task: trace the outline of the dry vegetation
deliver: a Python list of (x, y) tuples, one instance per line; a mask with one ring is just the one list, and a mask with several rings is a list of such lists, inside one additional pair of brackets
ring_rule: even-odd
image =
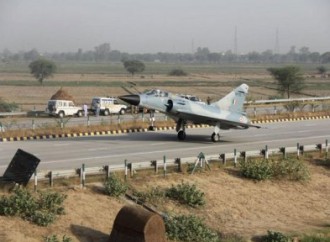
[[(169, 187), (182, 181), (197, 185), (198, 189), (202, 190), (206, 196), (206, 205), (200, 208), (192, 208), (170, 201), (157, 204), (157, 210), (178, 214), (187, 214), (192, 213), (204, 219), (207, 225), (225, 235), (237, 235), (248, 240), (255, 236), (266, 234), (267, 230), (278, 231), (288, 234), (314, 233), (319, 230), (326, 230), (329, 237), (330, 217), (329, 203), (330, 199), (330, 174), (329, 165), (323, 166), (318, 163), (307, 161), (311, 174), (311, 180), (305, 183), (286, 181), (269, 181), (257, 182), (241, 178), (231, 167), (223, 168), (213, 165), (211, 171), (203, 172), (198, 172), (194, 175), (172, 173), (167, 177), (151, 175), (146, 176), (147, 172), (138, 172), (129, 182), (134, 188), (140, 191), (144, 191), (156, 186), (163, 187)], [(107, 237), (110, 233), (114, 219), (121, 207), (132, 202), (123, 198), (115, 199), (102, 194), (100, 187), (97, 183), (88, 183), (86, 190), (78, 187), (68, 187), (56, 188), (68, 195), (64, 203), (66, 214), (62, 216), (53, 224), (47, 227), (39, 227), (15, 217), (0, 217), (1, 230), (0, 235), (0, 240), (4, 242), (15, 241), (42, 241), (43, 237), (56, 234), (60, 237), (67, 235), (75, 241), (107, 241)]]

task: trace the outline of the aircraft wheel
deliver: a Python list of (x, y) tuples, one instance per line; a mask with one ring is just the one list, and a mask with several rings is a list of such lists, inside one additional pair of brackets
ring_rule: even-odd
[(186, 133), (184, 131), (180, 130), (178, 133), (178, 139), (181, 140), (185, 140), (186, 136)]
[(214, 132), (211, 136), (211, 138), (213, 142), (217, 142), (220, 141), (220, 135), (215, 133)]

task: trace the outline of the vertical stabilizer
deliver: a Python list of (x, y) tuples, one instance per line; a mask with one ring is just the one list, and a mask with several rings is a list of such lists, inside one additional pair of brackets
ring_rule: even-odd
[(220, 108), (218, 109), (227, 110), (233, 112), (243, 112), (243, 105), (245, 101), (246, 96), (248, 92), (248, 85), (244, 84), (241, 84), (240, 86), (234, 89), (234, 90), (218, 101), (214, 103), (211, 104)]

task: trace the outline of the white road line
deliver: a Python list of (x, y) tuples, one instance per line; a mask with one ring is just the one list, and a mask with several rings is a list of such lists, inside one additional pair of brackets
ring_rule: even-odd
[[(43, 164), (61, 163), (65, 162), (82, 161), (93, 160), (109, 158), (120, 157), (127, 157), (127, 155), (134, 156), (149, 154), (159, 154), (159, 153), (163, 154), (169, 152), (185, 151), (192, 150), (190, 151), (196, 150), (200, 151), (202, 149), (213, 148), (214, 144), (211, 145), (201, 147), (181, 148), (163, 150), (153, 151), (146, 152), (146, 151), (132, 153), (126, 154), (117, 154), (101, 156), (95, 156), (91, 157), (79, 158), (60, 160), (56, 160), (43, 162)], [(239, 143), (240, 146), (245, 145), (257, 144), (260, 143), (267, 144), (268, 141), (254, 141), (256, 142), (251, 142)], [(329, 134), (325, 136), (321, 136), (307, 137), (303, 140), (312, 139), (325, 138), (329, 138)], [(229, 144), (225, 145), (218, 145), (219, 148), (232, 147), (233, 147), (233, 144)], [(285, 139), (286, 141), (290, 140), (297, 141), (297, 138), (293, 138), (289, 139)], [(276, 141), (280, 141), (283, 139), (271, 139), (272, 142)]]

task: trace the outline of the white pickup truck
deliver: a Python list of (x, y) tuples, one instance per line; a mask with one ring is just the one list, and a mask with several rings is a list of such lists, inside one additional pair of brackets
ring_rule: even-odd
[(62, 118), (66, 116), (75, 116), (82, 117), (84, 113), (84, 111), (82, 108), (74, 105), (73, 101), (67, 100), (49, 100), (48, 103), (47, 107), (45, 112), (50, 115), (55, 116)]

